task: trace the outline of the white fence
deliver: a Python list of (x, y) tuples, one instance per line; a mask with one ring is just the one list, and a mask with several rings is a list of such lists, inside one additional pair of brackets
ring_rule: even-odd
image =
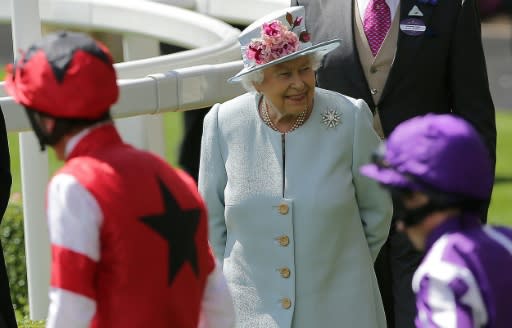
[[(124, 60), (137, 59), (116, 64), (121, 92), (120, 101), (112, 108), (114, 118), (131, 117), (146, 114), (155, 114), (167, 111), (188, 110), (205, 107), (231, 98), (243, 92), (239, 86), (227, 84), (225, 80), (241, 69), (237, 39), (239, 31), (218, 19), (244, 25), (272, 10), (287, 6), (289, 2), (284, 0), (180, 0), (157, 0), (165, 4), (139, 0), (0, 0), (0, 21), (7, 22), (12, 19), (14, 49), (25, 48), (41, 35), (39, 20), (62, 26), (119, 33), (123, 36)], [(49, 245), (44, 214), (44, 192), (48, 177), (48, 164), (46, 154), (40, 154), (37, 143), (31, 132), (22, 132), (20, 136), (21, 166), (29, 291), (30, 315), (32, 319), (45, 319), (47, 310), (47, 293), (49, 278)], [(0, 83), (0, 101), (9, 131), (27, 131), (29, 126), (22, 109), (6, 96)], [(158, 40), (192, 49), (183, 52), (159, 57), (156, 45)], [(150, 122), (142, 120), (128, 130), (142, 132), (159, 129), (144, 129)], [(153, 136), (146, 145), (150, 149), (153, 143), (161, 142), (162, 135)], [(137, 144), (140, 135), (126, 136)]]

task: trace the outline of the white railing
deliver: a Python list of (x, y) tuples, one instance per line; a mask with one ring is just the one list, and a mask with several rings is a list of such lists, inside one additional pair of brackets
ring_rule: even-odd
[[(240, 31), (227, 24), (218, 20), (195, 12), (177, 7), (147, 1), (135, 0), (112, 1), (106, 0), (39, 0), (41, 21), (63, 26), (91, 30), (109, 31), (129, 35), (135, 34), (191, 49), (183, 52), (169, 55), (120, 63), (115, 66), (120, 78), (132, 78), (143, 77), (149, 74), (165, 72), (172, 69), (205, 64), (224, 63), (230, 61), (238, 60), (240, 56), (237, 38)], [(11, 7), (8, 1), (2, 0), (0, 4), (0, 21), (6, 22), (10, 20), (11, 14)], [(2, 87), (0, 95), (5, 95)]]
[[(120, 87), (120, 98), (117, 104), (112, 107), (113, 117), (120, 118), (148, 114), (156, 114), (171, 111), (180, 111), (208, 107), (215, 103), (227, 100), (239, 95), (242, 91), (239, 86), (226, 84), (225, 81), (241, 69), (241, 62), (229, 62), (224, 64), (204, 65), (173, 70), (163, 73), (153, 74), (139, 79), (125, 79), (117, 81)], [(30, 130), (30, 126), (21, 106), (17, 104), (9, 97), (1, 97), (0, 102), (8, 127), (8, 131), (17, 132)]]

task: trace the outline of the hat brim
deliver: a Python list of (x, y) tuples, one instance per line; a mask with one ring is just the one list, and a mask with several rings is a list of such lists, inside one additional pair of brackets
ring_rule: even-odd
[(332, 40), (323, 42), (282, 57), (265, 64), (250, 67), (246, 67), (239, 72), (235, 75), (227, 80), (230, 83), (235, 83), (239, 82), (243, 76), (252, 72), (266, 68), (270, 66), (294, 59), (298, 57), (310, 54), (316, 52), (321, 52), (325, 54), (333, 50), (342, 44), (340, 39), (334, 39)]
[(379, 182), (380, 184), (388, 186), (392, 186), (401, 188), (414, 187), (414, 184), (408, 178), (391, 168), (384, 168), (380, 167), (375, 164), (367, 164), (360, 167), (360, 173), (370, 178)]

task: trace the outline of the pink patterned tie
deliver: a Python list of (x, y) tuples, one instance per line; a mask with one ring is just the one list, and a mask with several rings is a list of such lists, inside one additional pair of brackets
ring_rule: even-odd
[(365, 11), (363, 27), (373, 55), (375, 57), (381, 46), (391, 25), (391, 16), (390, 9), (385, 0), (370, 0), (370, 1)]

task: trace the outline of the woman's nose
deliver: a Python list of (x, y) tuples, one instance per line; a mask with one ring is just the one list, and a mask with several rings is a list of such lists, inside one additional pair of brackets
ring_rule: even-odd
[(294, 74), (292, 78), (292, 86), (298, 89), (302, 89), (304, 85), (305, 84), (303, 79), (300, 74)]

